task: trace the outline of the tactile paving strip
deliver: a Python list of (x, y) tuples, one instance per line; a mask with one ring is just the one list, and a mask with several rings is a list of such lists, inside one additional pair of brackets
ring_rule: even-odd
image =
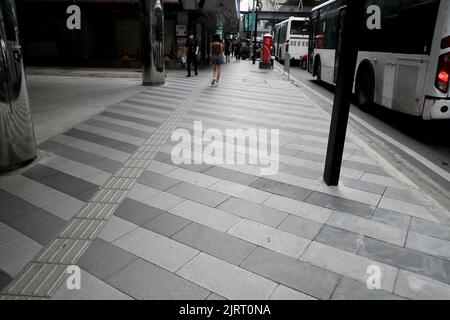
[(91, 242), (99, 233), (140, 176), (160, 149), (165, 145), (171, 133), (178, 125), (185, 116), (206, 85), (209, 80), (205, 79), (174, 111), (166, 120), (130, 157), (99, 189), (96, 193), (84, 206), (79, 213), (70, 220), (61, 233), (38, 253), (38, 254), (1, 293), (0, 299), (33, 299), (40, 298), (46, 299), (52, 297), (67, 275), (66, 271), (68, 266), (76, 264)]

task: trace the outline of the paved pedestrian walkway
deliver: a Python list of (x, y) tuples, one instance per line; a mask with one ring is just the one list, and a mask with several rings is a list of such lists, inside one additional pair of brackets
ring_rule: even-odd
[[(327, 187), (322, 180), (329, 119), (301, 90), (273, 71), (262, 71), (248, 62), (224, 64), (220, 87), (213, 88), (209, 86), (210, 74), (186, 79), (183, 72), (170, 72), (165, 87), (144, 88), (134, 96), (103, 111), (62, 134), (41, 143), (39, 160), (29, 167), (0, 177), (0, 287), (4, 298), (103, 299), (450, 299), (450, 228), (433, 216), (421, 196), (392, 177), (357, 143), (347, 139), (340, 187)], [(280, 167), (275, 175), (261, 176), (260, 167), (252, 164), (220, 165), (172, 163), (171, 152), (176, 143), (169, 140), (174, 129), (184, 128), (192, 132), (195, 121), (202, 121), (204, 129), (280, 129)], [(81, 289), (69, 290), (65, 280), (70, 264), (81, 267)], [(380, 270), (380, 289), (368, 290), (367, 281)]]

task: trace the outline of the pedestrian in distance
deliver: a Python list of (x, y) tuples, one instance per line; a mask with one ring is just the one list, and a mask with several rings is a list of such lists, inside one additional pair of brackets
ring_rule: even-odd
[(240, 61), (241, 51), (241, 45), (240, 41), (237, 41), (235, 45), (234, 51), (234, 55), (236, 60), (234, 61), (238, 62)]
[(211, 86), (218, 86), (221, 73), (221, 65), (223, 62), (224, 46), (222, 43), (218, 34), (214, 34), (213, 37), (213, 41), (211, 44), (210, 53), (211, 51), (211, 62), (213, 66), (213, 78), (211, 82)]
[(198, 75), (197, 64), (197, 59), (199, 48), (197, 40), (195, 39), (193, 34), (190, 34), (185, 46), (186, 48), (187, 68), (187, 77), (191, 77), (191, 64), (193, 64), (194, 68), (195, 75)]
[(232, 40), (231, 51), (231, 57), (234, 57), (235, 53), (236, 43), (237, 43), (236, 39), (234, 39)]
[(226, 63), (230, 62), (231, 46), (231, 41), (229, 37), (228, 36), (225, 40), (225, 56), (226, 60), (225, 61)]
[(275, 54), (275, 50), (274, 46), (271, 46), (270, 53), (270, 57), (271, 69), (275, 68), (274, 67)]

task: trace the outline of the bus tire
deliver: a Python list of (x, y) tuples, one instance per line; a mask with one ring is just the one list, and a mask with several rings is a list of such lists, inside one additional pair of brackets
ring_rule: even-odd
[(366, 108), (373, 104), (374, 97), (375, 81), (374, 77), (374, 73), (371, 64), (364, 63), (360, 65), (357, 73), (355, 81), (355, 93), (357, 104), (362, 108)]
[(322, 82), (321, 75), (321, 63), (320, 59), (316, 59), (315, 63), (315, 67), (314, 70), (315, 70), (314, 74), (316, 75), (317, 79), (317, 80), (320, 84)]

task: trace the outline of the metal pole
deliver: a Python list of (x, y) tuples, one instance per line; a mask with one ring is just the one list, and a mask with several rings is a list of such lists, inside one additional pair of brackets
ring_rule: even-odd
[(257, 23), (258, 15), (258, 11), (255, 11), (255, 24), (254, 41), (254, 50), (253, 59), (253, 63), (254, 65), (256, 61), (256, 57), (257, 37)]
[(141, 22), (141, 37), (142, 59), (142, 73), (143, 85), (157, 85), (164, 84), (165, 80), (164, 47), (164, 19), (163, 4), (162, 0), (140, 0)]
[(359, 39), (360, 22), (362, 21), (363, 13), (365, 2), (358, 0), (348, 0), (347, 3), (344, 22), (341, 37), (341, 43), (339, 57), (339, 66), (330, 128), (325, 166), (324, 174), (323, 178), (327, 185), (338, 185), (341, 167), (348, 120), (355, 71), (358, 52), (358, 44), (356, 39)]
[[(256, 4), (256, 0), (253, 0), (253, 7), (252, 14), (252, 18), (255, 19)], [(254, 57), (255, 55), (255, 46), (253, 46), (251, 52), (252, 50), (252, 56)], [(255, 29), (256, 25), (254, 22), (253, 26), (253, 30), (254, 34), (256, 34), (256, 30)], [(254, 65), (255, 63), (255, 59), (256, 58), (252, 58), (253, 62)], [(251, 38), (251, 34), (250, 32), (250, 36)], [(250, 42), (251, 44), (251, 39)]]

